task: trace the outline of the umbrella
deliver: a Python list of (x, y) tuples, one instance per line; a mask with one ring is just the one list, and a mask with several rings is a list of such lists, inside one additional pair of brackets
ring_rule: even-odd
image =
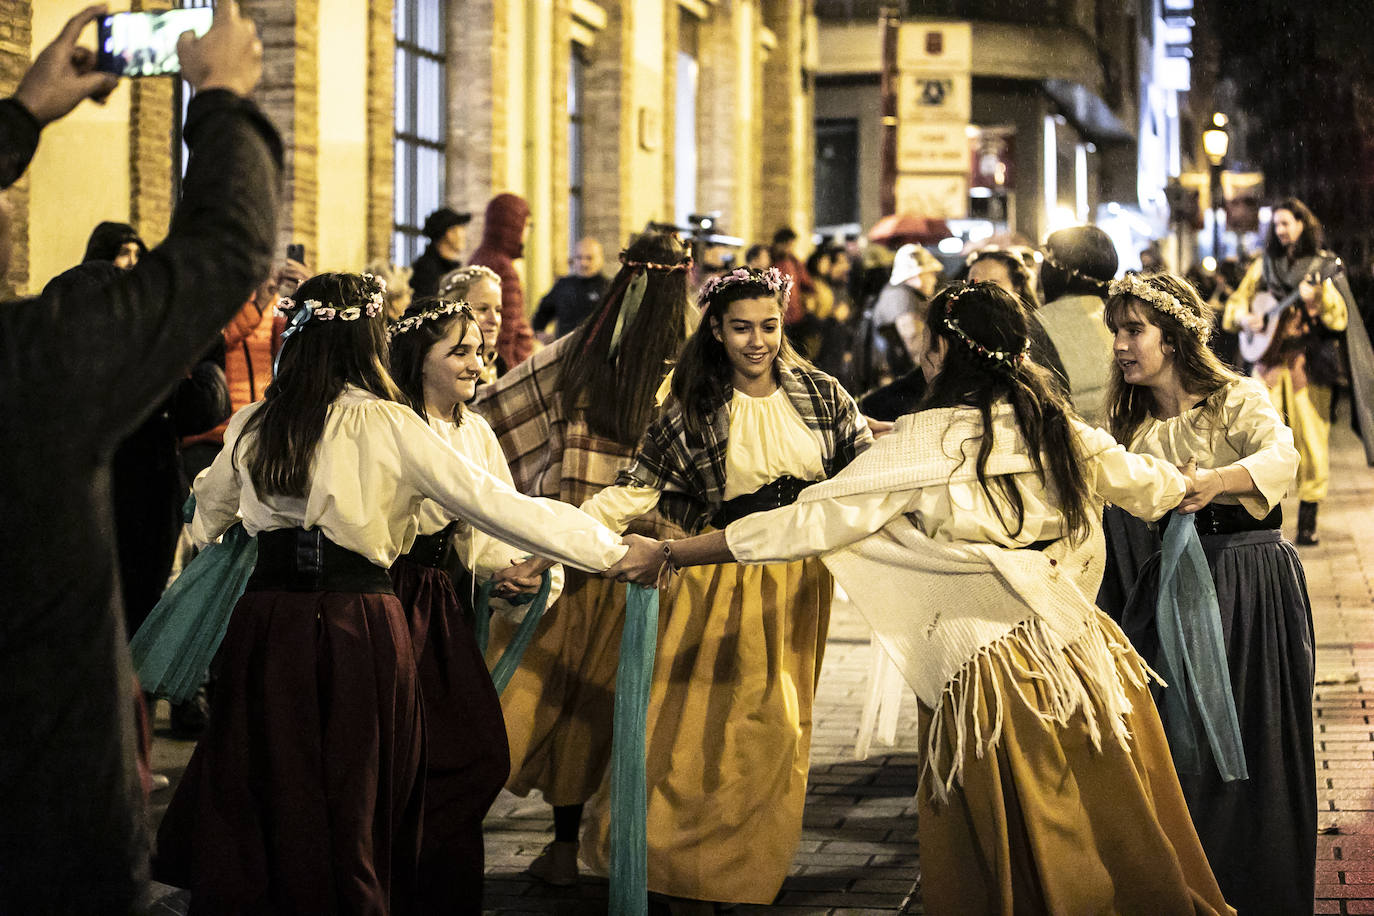
[(945, 220), (924, 217), (911, 214), (898, 214), (884, 217), (868, 232), (869, 241), (883, 244), (894, 249), (908, 243), (932, 245), (952, 235), (950, 228)]

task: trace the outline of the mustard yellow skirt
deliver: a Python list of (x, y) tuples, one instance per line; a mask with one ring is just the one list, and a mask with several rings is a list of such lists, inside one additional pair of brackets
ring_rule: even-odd
[[(966, 679), (982, 684), (980, 692), (969, 698), (963, 733), (989, 735), (997, 718), (994, 696), (1001, 698), (1001, 736), (996, 746), (979, 754), (971, 740), (962, 751), (962, 780), (944, 802), (936, 799), (924, 779), (918, 794), (918, 827), (924, 902), (930, 914), (1138, 914), (1142, 916), (1185, 916), (1235, 913), (1223, 899), (1189, 815), (1139, 657), (1112, 621), (1099, 612), (1093, 623), (1114, 654), (1114, 667), (1132, 707), (1124, 720), (1130, 736), (1127, 747), (1114, 738), (1109, 723), (1100, 722), (1101, 748), (1094, 747), (1082, 709), (1063, 728), (1052, 723), (1041, 677), (1015, 631), (979, 657)], [(951, 698), (936, 713), (922, 704), (918, 715), (922, 748), (938, 715), (943, 731), (934, 751), (937, 772), (947, 772), (955, 757), (959, 718), (956, 702)]]
[[(615, 684), (626, 601), (626, 585), (568, 569), (562, 596), (548, 611), (500, 699), (511, 753), (511, 772), (505, 788), (522, 797), (537, 788), (551, 805), (584, 804), (597, 790), (606, 774), (611, 754)], [(515, 627), (500, 617), (493, 617), (487, 663), (494, 666), (512, 637)]]
[[(665, 592), (661, 603), (659, 640), (649, 704), (646, 743), (648, 798), (648, 886), (652, 892), (700, 900), (771, 904), (786, 876), (800, 838), (808, 774), (815, 690), (825, 645), (833, 590), (831, 577), (818, 559), (766, 566), (722, 565), (686, 569)], [(590, 809), (582, 850), (585, 862), (603, 875), (609, 866), (607, 805), (604, 793)]]

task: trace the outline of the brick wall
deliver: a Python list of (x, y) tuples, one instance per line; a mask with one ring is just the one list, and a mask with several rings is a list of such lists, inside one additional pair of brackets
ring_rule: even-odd
[(629, 89), (624, 78), (632, 64), (629, 42), (633, 0), (601, 3), (607, 14), (607, 26), (598, 33), (585, 70), (584, 177), (585, 232), (600, 241), (607, 253), (619, 252), (630, 231), (624, 201), (634, 190), (629, 164), (629, 152), (634, 142), (634, 121)]
[[(130, 222), (149, 247), (159, 243), (166, 234), (173, 204), (172, 159), (173, 94), (174, 80), (167, 78), (130, 80), (129, 158), (130, 178)], [(132, 0), (132, 11), (161, 11), (172, 8), (171, 0)]]
[[(0, 96), (10, 96), (29, 65), (31, 42), (31, 3), (26, 0), (7, 0), (0, 8)], [(29, 180), (24, 177), (3, 194), (11, 210), (11, 254), (8, 274), (0, 279), (0, 296), (10, 298), (19, 290), (27, 289), (29, 277), (29, 250), (28, 217)]]
[(565, 273), (566, 256), (575, 240), (569, 239), (569, 214), (568, 197), (569, 175), (569, 127), (566, 89), (569, 79), (571, 51), (571, 0), (554, 0), (552, 22), (552, 91), (548, 113), (551, 129), (550, 168), (552, 193), (548, 213), (543, 218), (550, 220), (552, 230), (550, 259), (554, 276)]
[(368, 37), (367, 120), (367, 164), (368, 186), (366, 241), (367, 260), (389, 260), (391, 256), (391, 236), (394, 223), (394, 84), (395, 38), (393, 19), (394, 3), (389, 0), (371, 0), (367, 20)]
[[(475, 248), (480, 237), (483, 209), (492, 192), (493, 159), (504, 152), (504, 134), (495, 130), (497, 106), (494, 101), (498, 64), (493, 59), (492, 49), (497, 41), (505, 41), (504, 10), (505, 0), (449, 0), (447, 93), (448, 137), (446, 196), (450, 207), (473, 212), (475, 218), (469, 228), (469, 247)], [(500, 104), (500, 124), (505, 124), (505, 108), (503, 100)], [(495, 22), (498, 12), (502, 13), (502, 25)]]
[(254, 97), (281, 133), (285, 144), (286, 176), (286, 201), (279, 223), (279, 252), (294, 241), (305, 245), (310, 258), (317, 251), (318, 153), (318, 18), (319, 0), (241, 0), (241, 10), (255, 21), (263, 47), (263, 78)]
[(716, 7), (699, 26), (698, 62), (700, 73), (697, 103), (698, 178), (697, 205), (701, 212), (720, 211), (726, 231), (752, 242), (754, 214), (750, 193), (757, 164), (749, 155), (748, 148), (753, 138), (749, 111), (741, 111), (742, 83), (753, 64), (741, 56), (738, 30), (749, 26), (745, 20), (755, 12), (751, 3), (737, 2)]

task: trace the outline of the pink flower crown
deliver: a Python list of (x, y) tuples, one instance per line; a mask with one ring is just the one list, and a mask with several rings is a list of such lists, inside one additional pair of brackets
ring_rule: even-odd
[(726, 273), (713, 276), (706, 281), (698, 295), (698, 302), (703, 305), (718, 292), (731, 286), (746, 283), (761, 284), (774, 294), (780, 294), (785, 299), (790, 293), (792, 282), (791, 278), (775, 267), (761, 270), (743, 267), (738, 267)]
[(365, 315), (371, 319), (382, 313), (385, 303), (386, 284), (384, 280), (368, 272), (362, 275), (367, 287), (367, 301), (361, 305), (341, 307), (333, 305), (326, 305), (319, 300), (310, 299), (300, 303), (289, 297), (283, 297), (278, 300), (278, 308), (288, 314), (303, 306), (306, 310), (300, 323), (310, 320), (333, 320), (354, 321)]

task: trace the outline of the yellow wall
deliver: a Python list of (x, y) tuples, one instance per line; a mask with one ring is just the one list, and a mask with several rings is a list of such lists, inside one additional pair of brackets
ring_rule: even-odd
[(318, 252), (308, 252), (312, 269), (360, 271), (366, 262), (367, 183), (367, 133), (366, 129), (367, 77), (367, 0), (328, 0), (319, 5), (319, 143)]
[[(663, 200), (665, 149), (664, 121), (674, 113), (664, 110), (663, 84), (665, 15), (665, 5), (661, 3), (641, 3), (634, 6), (631, 44), (633, 73), (627, 81), (631, 88), (633, 125), (630, 164), (635, 190), (629, 201), (631, 231), (637, 232), (647, 221), (664, 219), (672, 215)], [(646, 139), (653, 149), (644, 148)]]
[[(29, 238), (30, 258), (29, 291), (37, 291), (52, 277), (80, 262), (91, 229), (102, 220), (128, 221), (130, 216), (129, 135), (130, 89), (125, 79), (103, 106), (83, 102), (71, 115), (44, 129), (36, 155), (30, 169)], [(84, 0), (45, 0), (32, 6), (33, 55), (42, 49), (73, 14), (86, 7)], [(94, 48), (95, 28), (90, 26), (83, 43)], [(150, 246), (161, 240), (146, 239)]]

